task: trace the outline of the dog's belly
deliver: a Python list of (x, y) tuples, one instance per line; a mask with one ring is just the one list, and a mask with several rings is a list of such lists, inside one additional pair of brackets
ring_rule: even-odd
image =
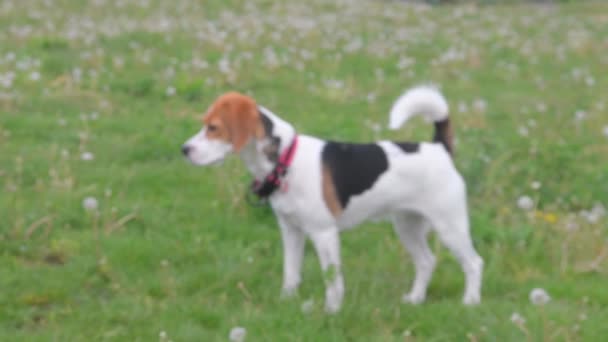
[(389, 221), (391, 218), (391, 213), (380, 213), (370, 216), (356, 215), (346, 217), (344, 216), (337, 221), (337, 225), (340, 230), (347, 230), (356, 228), (359, 225), (365, 222), (374, 222), (376, 223), (385, 221)]
[(371, 202), (363, 198), (359, 200), (355, 198), (342, 214), (336, 219), (337, 226), (342, 230), (353, 228), (362, 223), (368, 221), (378, 222), (388, 220), (391, 218), (392, 213), (396, 211), (396, 209), (391, 201), (382, 200), (378, 200)]

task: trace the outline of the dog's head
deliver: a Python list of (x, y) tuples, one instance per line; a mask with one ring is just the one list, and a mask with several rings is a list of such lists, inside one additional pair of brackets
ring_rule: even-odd
[(183, 154), (193, 163), (197, 165), (207, 165), (222, 161), (230, 152), (238, 152), (254, 138), (260, 138), (264, 136), (264, 129), (256, 102), (250, 97), (234, 92), (230, 92), (219, 97), (208, 109), (202, 120), (204, 125), (200, 132), (189, 139), (182, 147)]

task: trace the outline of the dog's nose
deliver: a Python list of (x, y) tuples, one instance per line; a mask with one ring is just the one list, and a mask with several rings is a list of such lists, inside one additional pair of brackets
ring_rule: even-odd
[(184, 144), (181, 148), (182, 153), (187, 156), (189, 153), (191, 149), (191, 146), (185, 145)]

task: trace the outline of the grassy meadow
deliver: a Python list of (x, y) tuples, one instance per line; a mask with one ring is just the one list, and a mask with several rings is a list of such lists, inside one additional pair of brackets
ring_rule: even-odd
[[(557, 5), (430, 6), (399, 1), (349, 0), (274, 1), (264, 0), (92, 0), (4, 0), (0, 5), (0, 341), (227, 341), (234, 326), (246, 328), (246, 341), (599, 341), (608, 337), (608, 96), (608, 3), (578, 1)], [(204, 169), (189, 165), (180, 154), (180, 145), (200, 128), (199, 116), (216, 96), (228, 90), (244, 91), (304, 132), (336, 140), (369, 141), (376, 139), (429, 140), (433, 129), (422, 120), (413, 120), (398, 132), (386, 129), (391, 102), (408, 86), (430, 82), (440, 85), (448, 99), (457, 131), (456, 164), (468, 183), (473, 240), (486, 262), (482, 305), (462, 307), (463, 274), (449, 253), (432, 237), (438, 264), (425, 305), (412, 306), (399, 303), (413, 276), (413, 266), (388, 223), (370, 223), (341, 235), (346, 294), (342, 311), (333, 317), (323, 313), (323, 283), (317, 260), (309, 244), (298, 299), (280, 300), (282, 250), (277, 225), (269, 209), (250, 207), (243, 198), (250, 179), (237, 157), (226, 161), (223, 166)], [(552, 299), (544, 305), (534, 305), (528, 297), (533, 288), (543, 288)]]

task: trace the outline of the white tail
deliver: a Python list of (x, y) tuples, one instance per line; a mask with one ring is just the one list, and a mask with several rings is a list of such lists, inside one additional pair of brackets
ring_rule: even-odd
[(389, 120), (389, 128), (394, 130), (399, 128), (408, 120), (412, 117), (418, 115), (424, 115), (424, 117), (433, 122), (438, 122), (447, 119), (448, 115), (448, 104), (444, 97), (437, 88), (430, 86), (418, 86), (408, 90), (401, 96), (397, 100), (394, 104), (390, 112)]

